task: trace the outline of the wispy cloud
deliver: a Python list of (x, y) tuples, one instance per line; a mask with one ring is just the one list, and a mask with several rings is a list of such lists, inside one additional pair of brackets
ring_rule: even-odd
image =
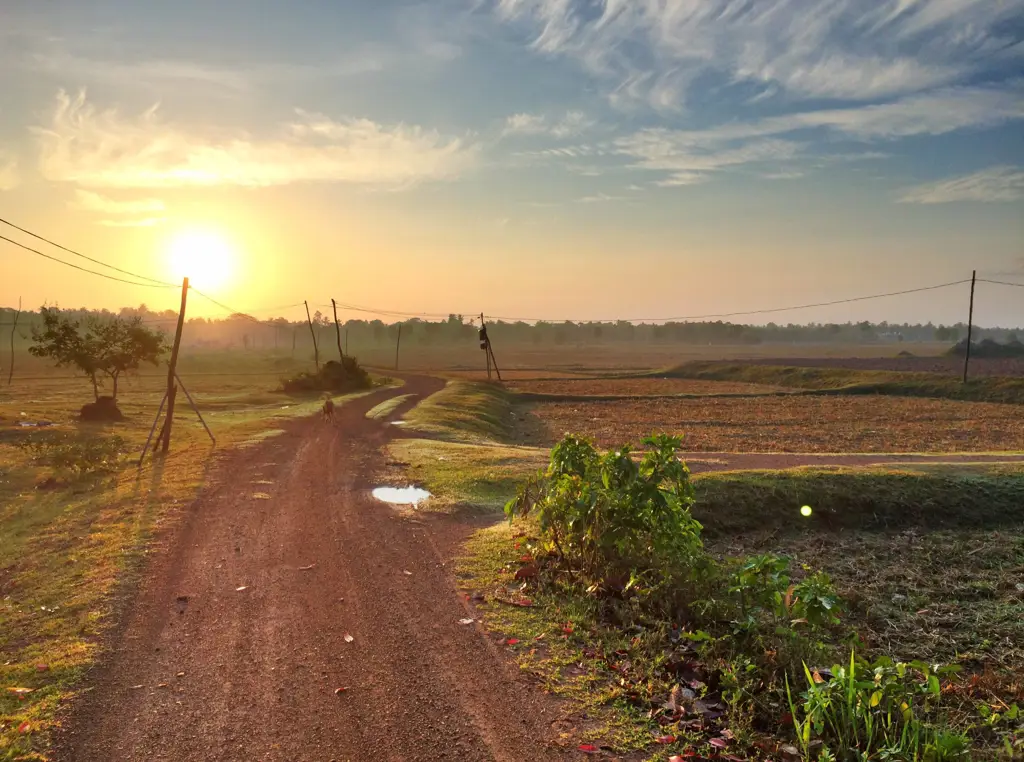
[(544, 54), (569, 56), (608, 83), (608, 94), (620, 103), (643, 102), (661, 109), (681, 106), (696, 80), (706, 73), (727, 81), (763, 84), (765, 97), (816, 98), (871, 100), (916, 92), (959, 81), (975, 73), (993, 58), (1019, 61), (1021, 54), (1019, 27), (1007, 22), (1021, 16), (1024, 0), (882, 0), (869, 4), (856, 0), (809, 4), (803, 0), (778, 0), (764, 3), (741, 0), (610, 0), (597, 4), (584, 0), (494, 0), (498, 18), (506, 22), (526, 24), (533, 32), (532, 48)]
[(383, 125), (367, 119), (333, 119), (327, 116), (299, 111), (295, 121), (280, 128), (278, 137), (263, 139), (236, 133), (208, 140), (163, 121), (156, 106), (135, 117), (125, 117), (115, 109), (99, 110), (87, 101), (84, 92), (74, 97), (60, 91), (49, 125), (33, 129), (40, 145), (40, 168), (45, 178), (96, 188), (152, 188), (197, 185), (271, 186), (303, 182), (353, 183), (405, 188), (420, 181), (452, 179), (467, 172), (477, 164), (478, 147), (467, 139), (443, 137), (435, 131), (412, 125)]
[(601, 192), (593, 194), (576, 199), (578, 203), (601, 203), (625, 200), (625, 196), (617, 196), (611, 195)]
[(77, 189), (75, 195), (74, 207), (81, 210), (110, 215), (134, 215), (163, 212), (166, 208), (164, 202), (158, 199), (151, 198), (121, 201), (90, 191)]
[(14, 154), (5, 150), (0, 150), (0, 191), (11, 190), (18, 186), (20, 181), (17, 159)]
[(556, 120), (540, 114), (518, 113), (507, 117), (502, 136), (519, 135), (549, 135), (557, 139), (563, 139), (576, 136), (594, 126), (595, 121), (591, 119), (582, 111), (569, 111)]
[(898, 200), (904, 203), (929, 204), (941, 204), (962, 201), (993, 202), (1004, 202), (1024, 199), (1024, 168), (1012, 166), (997, 166), (970, 174), (921, 185), (905, 190)]

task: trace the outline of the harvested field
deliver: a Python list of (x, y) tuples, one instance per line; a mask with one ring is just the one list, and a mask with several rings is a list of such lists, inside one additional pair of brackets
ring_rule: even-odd
[(579, 378), (514, 380), (505, 385), (515, 391), (543, 394), (579, 396), (669, 396), (673, 395), (756, 394), (785, 390), (780, 387), (738, 382), (697, 380), (673, 378)]
[(1024, 450), (1024, 417), (1015, 405), (881, 396), (834, 396), (783, 396), (571, 402), (541, 402), (533, 406), (534, 415), (542, 422), (552, 443), (568, 431), (591, 436), (603, 447), (638, 441), (653, 431), (685, 435), (685, 450), (699, 452), (979, 452)]
[[(919, 372), (958, 376), (963, 373), (963, 358), (939, 356), (935, 357), (827, 357), (778, 358), (774, 359), (763, 358), (743, 360), (747, 364), (799, 367), (812, 367), (845, 368), (857, 370)], [(970, 362), (970, 373), (971, 377), (1004, 376), (1017, 377), (1024, 376), (1024, 358), (972, 358)]]

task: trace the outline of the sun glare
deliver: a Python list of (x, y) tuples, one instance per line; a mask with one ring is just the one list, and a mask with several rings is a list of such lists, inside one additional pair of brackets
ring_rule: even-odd
[(168, 249), (168, 261), (170, 269), (176, 280), (187, 276), (191, 283), (200, 288), (217, 289), (226, 285), (232, 277), (234, 265), (235, 253), (231, 244), (223, 235), (210, 231), (188, 231), (176, 235), (170, 242)]

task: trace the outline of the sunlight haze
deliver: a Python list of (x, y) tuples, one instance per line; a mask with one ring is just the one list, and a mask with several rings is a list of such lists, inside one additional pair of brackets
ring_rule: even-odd
[[(241, 311), (330, 298), (375, 309), (561, 319), (649, 319), (749, 311), (837, 300), (981, 277), (1024, 282), (1024, 54), (1020, 43), (1024, 2), (772, 2), (749, 7), (728, 1), (587, 3), (558, 0), (458, 0), (331, 3), (160, 2), (8, 0), (0, 11), (0, 216), (82, 253), (156, 280), (190, 278)], [(0, 242), (0, 303), (176, 307), (174, 288), (142, 288), (86, 275)], [(963, 321), (968, 292), (962, 285), (938, 292), (777, 314), (749, 321)], [(1019, 289), (980, 284), (976, 320), (987, 325), (1024, 323)], [(196, 301), (190, 315), (223, 315), (223, 309)]]

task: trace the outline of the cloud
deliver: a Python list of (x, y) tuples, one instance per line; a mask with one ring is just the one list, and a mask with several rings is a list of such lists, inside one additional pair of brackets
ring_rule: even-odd
[(880, 0), (870, 3), (857, 0), (753, 2), (746, 0), (571, 0), (494, 0), (493, 7), (499, 20), (525, 28), (531, 36), (531, 48), (544, 55), (569, 57), (607, 84), (609, 97), (619, 105), (642, 101), (659, 110), (683, 106), (697, 79), (761, 85), (766, 98), (784, 96), (793, 99), (827, 98), (869, 101), (911, 93), (958, 82), (1000, 63), (1019, 64), (1022, 51), (1020, 26), (1013, 23), (1024, 10), (1024, 0)]
[(195, 135), (162, 120), (156, 106), (135, 117), (125, 117), (115, 109), (99, 110), (86, 100), (84, 91), (73, 97), (61, 90), (48, 125), (34, 129), (40, 148), (40, 169), (46, 179), (95, 188), (149, 188), (216, 185), (267, 186), (306, 182), (349, 183), (403, 188), (421, 181), (448, 180), (470, 171), (477, 163), (479, 147), (463, 138), (444, 138), (435, 131), (412, 125), (383, 125), (367, 119), (333, 119), (324, 115), (299, 111), (295, 121), (280, 128), (275, 138), (256, 138), (247, 134), (230, 134), (212, 138)]
[(625, 196), (614, 196), (601, 192), (594, 194), (585, 196), (577, 199), (577, 203), (599, 203), (624, 200)]
[(110, 219), (100, 220), (98, 224), (109, 227), (151, 227), (162, 223), (165, 218), (154, 218), (131, 219), (120, 219), (112, 220)]
[(544, 115), (521, 113), (508, 116), (501, 136), (518, 135), (549, 135), (558, 139), (563, 139), (575, 136), (589, 129), (595, 125), (595, 121), (587, 117), (586, 113), (579, 111), (568, 111), (559, 119), (553, 120)]
[(0, 150), (0, 191), (11, 190), (18, 186), (20, 181), (17, 158), (13, 154), (1, 149)]
[(81, 210), (112, 215), (131, 215), (144, 214), (164, 211), (166, 206), (161, 200), (151, 198), (126, 201), (119, 201), (94, 192), (78, 189), (73, 207)]
[[(946, 88), (933, 93), (913, 95), (890, 103), (796, 113), (746, 122), (735, 122), (700, 130), (644, 129), (614, 141), (619, 153), (634, 158), (633, 167), (670, 173), (659, 185), (687, 185), (701, 182), (716, 171), (745, 164), (775, 164), (762, 172), (763, 176), (775, 178), (793, 177), (803, 170), (789, 165), (822, 148), (813, 133), (823, 133), (827, 137), (867, 143), (875, 143), (922, 135), (939, 135), (964, 129), (989, 127), (1024, 118), (1024, 88), (1019, 81), (1008, 87)], [(858, 153), (838, 153), (824, 157), (839, 160), (865, 160), (885, 156), (876, 150)]]
[(1024, 168), (1012, 166), (996, 166), (974, 173), (921, 185), (905, 190), (898, 200), (903, 203), (930, 204), (942, 204), (960, 201), (1001, 202), (1013, 201), (1024, 199)]
[(661, 129), (647, 129), (619, 139), (616, 143), (620, 153), (633, 158), (633, 168), (660, 171), (669, 175), (657, 184), (668, 187), (701, 183), (716, 171), (745, 164), (775, 163), (791, 159), (799, 153), (800, 147), (796, 142), (777, 139), (756, 140), (737, 146), (723, 145), (713, 141), (702, 143), (691, 138), (684, 132)]

